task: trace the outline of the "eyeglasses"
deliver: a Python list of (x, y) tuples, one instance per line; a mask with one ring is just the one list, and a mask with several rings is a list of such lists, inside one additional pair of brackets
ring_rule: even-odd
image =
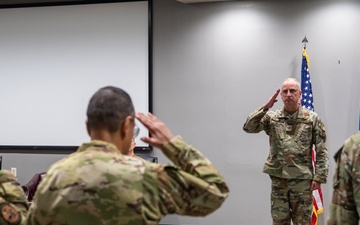
[(135, 125), (133, 129), (133, 138), (135, 138), (139, 135), (140, 129), (135, 123)]

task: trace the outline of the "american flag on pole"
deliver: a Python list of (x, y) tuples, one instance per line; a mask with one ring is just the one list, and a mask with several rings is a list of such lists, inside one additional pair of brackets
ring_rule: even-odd
[[(314, 111), (312, 87), (311, 82), (309, 70), (309, 58), (306, 52), (306, 50), (304, 47), (302, 54), (302, 58), (301, 79), (302, 101), (302, 106), (310, 110)], [(312, 216), (311, 225), (317, 225), (318, 223), (318, 215), (322, 213), (323, 213), (324, 208), (323, 207), (323, 201), (322, 192), (320, 188), (318, 189), (313, 191), (313, 209)], [(312, 160), (314, 171), (316, 167), (316, 156), (315, 151), (316, 150), (312, 149)]]

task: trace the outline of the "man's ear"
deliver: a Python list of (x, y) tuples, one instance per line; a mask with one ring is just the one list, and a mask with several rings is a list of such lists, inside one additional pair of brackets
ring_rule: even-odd
[(127, 116), (124, 121), (120, 126), (120, 131), (121, 139), (125, 139), (126, 137), (126, 135), (130, 135), (132, 134), (131, 132), (133, 129), (133, 118), (131, 116)]

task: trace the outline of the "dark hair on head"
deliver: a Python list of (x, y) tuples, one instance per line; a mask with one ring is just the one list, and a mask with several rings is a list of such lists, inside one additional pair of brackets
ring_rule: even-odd
[(110, 86), (106, 86), (98, 90), (92, 97), (89, 102), (87, 110), (87, 126), (89, 130), (93, 130), (104, 129), (112, 133), (116, 132), (119, 128), (121, 124), (125, 119), (129, 115), (134, 117), (134, 108), (130, 96), (122, 89)]

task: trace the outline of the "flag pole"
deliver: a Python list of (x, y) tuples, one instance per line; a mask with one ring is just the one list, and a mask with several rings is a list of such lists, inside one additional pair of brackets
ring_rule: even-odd
[(304, 45), (304, 49), (306, 49), (306, 43), (308, 43), (308, 41), (306, 37), (307, 36), (305, 36), (302, 41), (302, 42)]
[[(302, 106), (310, 110), (314, 111), (312, 88), (310, 77), (309, 68), (310, 64), (309, 62), (309, 58), (306, 52), (306, 45), (308, 41), (305, 35), (302, 41), (304, 47), (302, 53), (301, 79), (302, 101)], [(318, 215), (324, 212), (322, 193), (321, 188), (312, 191), (312, 210), (311, 225), (318, 225), (318, 219), (319, 221)], [(315, 174), (316, 162), (316, 154), (314, 146), (312, 146), (312, 163)]]

